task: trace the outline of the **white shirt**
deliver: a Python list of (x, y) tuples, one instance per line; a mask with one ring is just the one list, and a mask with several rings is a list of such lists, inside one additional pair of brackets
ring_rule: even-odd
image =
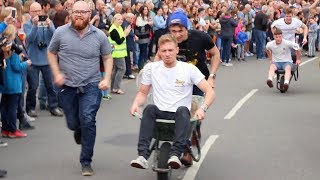
[(281, 43), (277, 45), (274, 39), (273, 41), (267, 43), (266, 48), (266, 49), (271, 51), (272, 53), (272, 58), (273, 62), (294, 62), (292, 61), (291, 52), (291, 48), (295, 49), (293, 50), (297, 50), (299, 49), (299, 45), (293, 42), (284, 39), (283, 38)]
[(153, 89), (153, 100), (155, 105), (162, 111), (175, 112), (181, 106), (186, 106), (190, 111), (191, 107), (192, 97), (193, 84), (197, 85), (199, 82), (205, 78), (198, 68), (193, 65), (184, 62), (178, 61), (175, 67), (169, 68), (165, 67), (163, 61), (159, 61), (146, 64), (143, 71), (141, 83), (145, 85), (151, 85)]
[(284, 18), (280, 18), (272, 23), (271, 28), (275, 27), (280, 29), (282, 30), (283, 38), (292, 42), (295, 42), (295, 34), (296, 30), (302, 26), (302, 21), (296, 18), (292, 18), (292, 22), (290, 24), (286, 24)]

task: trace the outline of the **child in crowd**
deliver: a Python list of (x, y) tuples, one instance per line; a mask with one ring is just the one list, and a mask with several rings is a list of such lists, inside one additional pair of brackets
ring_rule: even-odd
[(315, 43), (317, 38), (317, 34), (318, 26), (314, 16), (310, 16), (312, 17), (309, 17), (308, 24), (308, 52), (307, 56), (310, 57), (315, 57), (315, 51), (316, 45)]
[(249, 40), (248, 35), (246, 32), (246, 26), (243, 26), (242, 25), (240, 33), (239, 31), (236, 38), (237, 46), (237, 60), (240, 61), (245, 61), (244, 56), (245, 52), (244, 47), (245, 47), (245, 43)]
[(19, 101), (20, 94), (22, 93), (22, 73), (27, 67), (31, 65), (31, 61), (29, 60), (22, 62), (18, 54), (15, 53), (12, 49), (12, 43), (16, 36), (16, 28), (12, 25), (8, 25), (6, 29), (3, 33), (3, 38), (7, 38), (1, 49), (3, 53), (3, 56), (6, 62), (6, 67), (3, 72), (4, 83), (0, 87), (0, 92), (2, 93), (1, 102), (1, 120), (2, 122), (1, 133), (3, 137), (18, 138), (26, 137), (28, 135), (17, 129), (16, 123), (17, 121), (17, 112)]

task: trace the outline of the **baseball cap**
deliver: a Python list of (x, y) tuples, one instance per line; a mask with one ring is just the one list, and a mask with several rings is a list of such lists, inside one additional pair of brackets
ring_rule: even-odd
[(169, 17), (169, 21), (168, 26), (174, 25), (175, 24), (179, 24), (183, 26), (187, 29), (188, 29), (188, 18), (186, 14), (182, 11), (176, 11)]

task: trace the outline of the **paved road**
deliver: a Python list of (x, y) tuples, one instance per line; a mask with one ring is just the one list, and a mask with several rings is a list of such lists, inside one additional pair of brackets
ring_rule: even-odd
[[(209, 110), (203, 125), (203, 145), (209, 136), (214, 135), (219, 136), (210, 148), (194, 179), (199, 180), (286, 180), (317, 180), (320, 176), (320, 163), (319, 159), (320, 145), (319, 141), (320, 133), (319, 109), (320, 89), (320, 70), (317, 65), (318, 60), (311, 61), (300, 68), (300, 77), (298, 82), (292, 82), (288, 92), (282, 95), (276, 88), (270, 89), (265, 83), (267, 75), (268, 62), (261, 62), (249, 57), (248, 62), (239, 63), (235, 62), (233, 67), (220, 67), (217, 77), (217, 98), (213, 106)], [(123, 86), (127, 93), (123, 96), (114, 94), (112, 101), (103, 101), (98, 115), (97, 126), (97, 136), (93, 167), (96, 174), (91, 178), (82, 177), (80, 173), (79, 155), (80, 147), (74, 143), (72, 133), (67, 129), (64, 118), (51, 117), (47, 111), (40, 111), (40, 118), (35, 122), (36, 130), (28, 131), (28, 137), (24, 139), (7, 139), (10, 145), (6, 148), (0, 148), (0, 168), (6, 168), (9, 172), (7, 180), (50, 180), (65, 179), (70, 180), (87, 179), (98, 180), (102, 179), (123, 180), (147, 180), (156, 179), (156, 175), (150, 170), (139, 170), (129, 167), (129, 161), (137, 157), (136, 148), (139, 125), (139, 120), (135, 119), (129, 115), (129, 108), (136, 92), (135, 81), (126, 81)], [(253, 89), (258, 89), (236, 112), (229, 120), (224, 118), (240, 100)], [(184, 176), (188, 169), (184, 168), (173, 172), (172, 179), (178, 179), (187, 180)]]

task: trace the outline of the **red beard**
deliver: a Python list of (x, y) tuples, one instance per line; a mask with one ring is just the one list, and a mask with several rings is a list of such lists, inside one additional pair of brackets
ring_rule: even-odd
[(72, 18), (72, 25), (74, 28), (74, 29), (78, 30), (82, 30), (88, 26), (89, 22), (89, 18), (85, 19), (81, 18)]

